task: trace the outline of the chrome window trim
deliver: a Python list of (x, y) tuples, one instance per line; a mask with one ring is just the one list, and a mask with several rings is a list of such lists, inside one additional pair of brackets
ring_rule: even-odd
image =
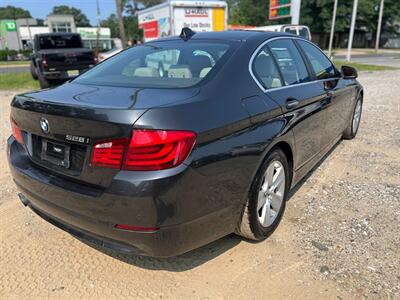
[[(253, 53), (250, 59), (248, 67), (249, 72), (251, 76), (260, 89), (265, 93), (269, 91), (273, 91), (282, 89), (287, 88), (298, 86), (310, 84), (317, 82), (321, 82), (340, 79), (342, 77), (334, 77), (325, 79), (313, 80), (306, 82), (293, 84), (291, 85), (286, 85), (279, 87), (271, 88), (267, 89), (262, 85), (254, 74), (252, 68), (254, 59), (261, 49), (267, 44), (272, 41), (280, 39), (300, 40), (312, 44), (316, 48), (315, 44), (310, 41), (303, 38), (297, 37), (292, 37), (282, 36), (280, 37), (270, 38), (259, 45)], [(320, 50), (329, 61), (334, 65), (333, 63), (324, 52)]]

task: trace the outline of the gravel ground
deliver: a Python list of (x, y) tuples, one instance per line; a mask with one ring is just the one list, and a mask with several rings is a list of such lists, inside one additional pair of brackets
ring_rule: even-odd
[(9, 102), (16, 91), (0, 91), (0, 299), (74, 298), (91, 299), (95, 298), (186, 299), (249, 299), (273, 297), (279, 299), (358, 299), (362, 298), (379, 299), (400, 299), (400, 155), (400, 79), (400, 71), (360, 73), (360, 80), (365, 88), (364, 112), (359, 133), (355, 140), (339, 142), (326, 158), (296, 189), (289, 200), (286, 213), (277, 231), (267, 240), (261, 243), (251, 243), (231, 235), (206, 246), (176, 258), (158, 259), (119, 255), (115, 253), (94, 248), (74, 238), (42, 220), (20, 204), (6, 162), (5, 145), (9, 132)]

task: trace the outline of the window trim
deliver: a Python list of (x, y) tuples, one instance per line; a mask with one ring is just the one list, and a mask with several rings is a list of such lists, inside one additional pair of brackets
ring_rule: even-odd
[[(257, 53), (255, 57), (255, 60), (261, 52), (265, 49), (271, 57), (274, 65), (278, 73), (281, 86), (279, 87), (283, 87), (285, 86), (283, 76), (279, 67), (279, 66), (272, 53), (270, 47), (266, 46), (264, 47), (262, 47)], [(269, 89), (265, 87), (262, 80), (261, 80), (259, 75), (255, 72), (255, 65), (253, 62), (252, 66), (252, 70), (258, 82), (262, 85), (264, 89)]]
[[(295, 41), (295, 43), (298, 48), (298, 49), (302, 54), (304, 59), (306, 60), (312, 74), (315, 80), (319, 80), (321, 79), (317, 79), (317, 75), (313, 68), (311, 60), (308, 57), (305, 50), (303, 48), (299, 42)], [(326, 78), (324, 79), (331, 80), (338, 77), (336, 75), (339, 75), (340, 73), (336, 68), (334, 64), (320, 48), (313, 43), (311, 42), (307, 42), (310, 44), (324, 55), (332, 65), (334, 69), (335, 73), (335, 76), (334, 76), (330, 78)], [(304, 41), (301, 39), (297, 39), (302, 41)]]
[[(310, 84), (317, 82), (331, 81), (332, 80), (340, 79), (342, 77), (336, 77), (325, 79), (316, 80), (314, 76), (312, 76), (310, 81), (301, 83), (298, 83), (290, 85), (286, 85), (279, 87), (266, 89), (259, 81), (253, 72), (253, 68), (252, 68), (254, 60), (257, 55), (262, 48), (270, 42), (276, 40), (281, 39), (300, 40), (305, 41), (315, 46), (312, 42), (303, 38), (299, 37), (292, 37), (282, 36), (280, 37), (276, 37), (268, 39), (260, 44), (255, 50), (250, 58), (248, 66), (248, 70), (251, 76), (260, 89), (265, 93), (269, 91), (273, 91), (281, 89), (295, 87)], [(331, 61), (325, 53), (321, 51), (329, 61)], [(296, 41), (293, 41), (296, 47), (297, 46)], [(308, 61), (303, 62), (307, 65)], [(302, 53), (299, 49), (299, 52), (302, 54)], [(304, 60), (303, 55), (302, 58)], [(314, 74), (309, 74), (312, 75)]]

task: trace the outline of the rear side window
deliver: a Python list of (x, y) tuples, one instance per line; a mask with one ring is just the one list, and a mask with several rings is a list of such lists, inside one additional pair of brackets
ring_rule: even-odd
[(286, 85), (290, 85), (310, 81), (310, 78), (305, 64), (298, 50), (292, 40), (286, 39), (278, 39), (280, 40), (275, 40), (268, 43), (269, 48), (277, 62), (282, 75)]
[(298, 40), (298, 42), (304, 51), (312, 66), (312, 68), (317, 78), (318, 79), (322, 79), (331, 78), (336, 76), (336, 72), (334, 67), (330, 60), (316, 47), (310, 43), (304, 41)]
[(201, 80), (226, 57), (230, 56), (230, 51), (233, 46), (227, 43), (212, 42), (204, 41), (189, 41), (175, 40), (173, 41), (168, 41), (148, 43), (124, 51), (119, 54), (114, 56), (91, 69), (74, 80), (74, 82), (88, 84), (132, 87), (155, 88), (176, 88), (193, 86)]
[(279, 71), (274, 63), (273, 58), (269, 51), (267, 47), (264, 47), (257, 55), (254, 60), (252, 68), (253, 68), (253, 72), (261, 84), (267, 89), (282, 86), (281, 77), (280, 79)]

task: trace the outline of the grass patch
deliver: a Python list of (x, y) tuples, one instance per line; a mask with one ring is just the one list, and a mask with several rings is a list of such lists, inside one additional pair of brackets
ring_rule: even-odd
[(25, 73), (0, 73), (0, 88), (1, 90), (20, 89), (38, 89), (39, 85), (38, 81), (33, 80), (31, 74), (27, 72)]
[(335, 66), (340, 70), (341, 66), (344, 65), (353, 67), (357, 69), (357, 71), (377, 71), (392, 70), (396, 70), (397, 68), (387, 66), (375, 65), (366, 64), (351, 62), (342, 61), (336, 60), (338, 61), (334, 61)]
[(30, 61), (0, 61), (0, 66), (17, 65), (24, 65), (29, 66)]

